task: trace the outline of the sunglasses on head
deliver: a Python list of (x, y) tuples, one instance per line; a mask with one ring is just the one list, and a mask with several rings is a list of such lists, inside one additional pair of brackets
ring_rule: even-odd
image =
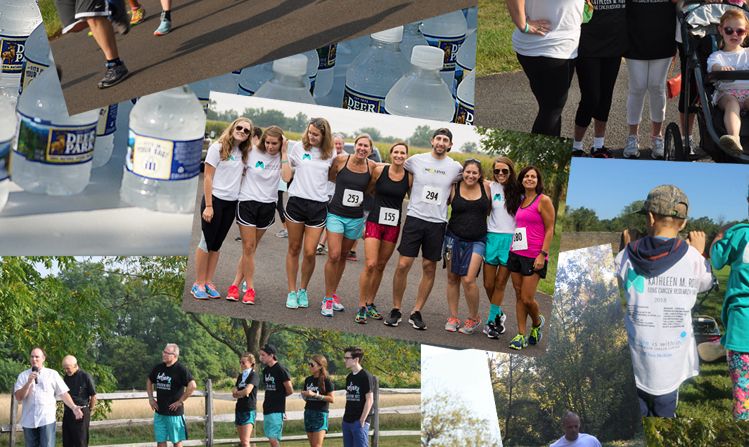
[(733, 35), (735, 31), (737, 36), (743, 36), (746, 34), (747, 30), (744, 28), (740, 28), (724, 27), (723, 30), (726, 35)]
[(508, 175), (510, 171), (508, 168), (502, 168), (500, 169), (494, 169), (493, 172), (496, 175), (502, 174), (503, 175)]
[(251, 132), (251, 128), (248, 128), (240, 125), (236, 125), (238, 126), (235, 126), (235, 130), (241, 131), (242, 132), (247, 135), (249, 135)]

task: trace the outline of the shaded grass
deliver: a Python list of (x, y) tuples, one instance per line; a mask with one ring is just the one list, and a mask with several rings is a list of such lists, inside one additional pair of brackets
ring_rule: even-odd
[(478, 16), (479, 20), (477, 35), (477, 47), (476, 66), (477, 76), (482, 76), (499, 73), (519, 70), (520, 66), (517, 60), (515, 53), (512, 49), (511, 37), (515, 27), (509, 15), (504, 1), (498, 0), (479, 0)]
[(47, 37), (51, 39), (60, 35), (62, 29), (62, 25), (55, 6), (54, 0), (39, 0), (38, 3), (47, 33)]

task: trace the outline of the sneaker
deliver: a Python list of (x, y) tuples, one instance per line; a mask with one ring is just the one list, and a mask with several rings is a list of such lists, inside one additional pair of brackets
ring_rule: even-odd
[(460, 326), (462, 322), (458, 319), (453, 317), (449, 317), (444, 327), (446, 331), (451, 332), (456, 332)]
[(654, 159), (664, 159), (664, 137), (652, 137), (651, 142), (652, 140), (652, 146), (651, 157)]
[(195, 298), (200, 300), (209, 299), (209, 295), (206, 292), (205, 286), (201, 286), (196, 283), (194, 283), (191, 289), (191, 293)]
[(459, 330), (459, 332), (464, 334), (469, 335), (473, 334), (479, 327), (480, 325), (480, 321), (471, 319), (467, 319), (466, 321), (465, 319), (465, 324)]
[(411, 324), (414, 329), (421, 330), (425, 330), (428, 328), (423, 320), (419, 311), (414, 311), (409, 317), (409, 318), (408, 322)]
[(399, 309), (393, 307), (384, 322), (385, 325), (393, 327), (397, 327), (402, 320), (402, 314)]
[[(254, 305), (255, 303), (256, 292), (255, 292), (254, 288), (249, 288), (244, 294), (242, 299), (242, 303), (245, 304)], [(288, 300), (287, 303), (288, 305)]]
[(571, 153), (572, 157), (585, 157), (588, 155), (584, 150), (580, 149), (573, 149)]
[(741, 145), (740, 138), (732, 135), (724, 135), (720, 137), (719, 143), (722, 148), (733, 154), (743, 154), (743, 149)]
[(494, 327), (500, 335), (505, 333), (506, 327), (505, 329), (505, 325), (506, 315), (502, 312), (496, 316), (494, 321), (493, 323)]
[(593, 158), (612, 158), (612, 156), (609, 149), (604, 146), (605, 147), (597, 148), (591, 148), (590, 152), (590, 156)]
[(131, 19), (128, 15), (126, 10), (124, 7), (124, 2), (112, 2), (110, 4), (111, 10), (111, 14), (109, 18), (112, 24), (114, 31), (119, 34), (124, 35), (128, 33), (130, 29), (131, 23), (130, 25)]
[(220, 292), (216, 289), (215, 285), (211, 283), (206, 283), (205, 288), (207, 293), (210, 298), (215, 299), (221, 298)]
[(164, 18), (163, 17), (163, 12), (160, 24), (158, 28), (154, 31), (154, 35), (157, 36), (162, 36), (168, 34), (171, 30), (171, 21)]
[(300, 289), (297, 293), (297, 303), (299, 308), (307, 308), (309, 304), (308, 299), (308, 295), (306, 289)]
[(637, 135), (628, 135), (623, 153), (624, 158), (639, 158), (640, 155)]
[(355, 262), (358, 261), (356, 251), (352, 250), (348, 253), (346, 260)]
[(361, 324), (366, 324), (367, 320), (367, 307), (363, 306), (361, 307), (360, 307), (356, 314), (355, 318), (355, 322)]
[(490, 322), (484, 325), (483, 332), (488, 338), (493, 339), (498, 339), (500, 334), (499, 333), (494, 323), (495, 322)]
[(528, 344), (525, 338), (522, 334), (517, 334), (511, 341), (509, 345), (509, 348), (517, 350), (520, 350), (527, 347), (529, 345)]
[(537, 326), (532, 326), (530, 333), (527, 340), (530, 345), (535, 345), (541, 341), (542, 337), (541, 329), (545, 323), (545, 319), (543, 315), (539, 315), (540, 320), (540, 324)]
[(338, 311), (339, 312), (344, 311), (344, 307), (341, 303), (340, 297), (337, 294), (333, 293), (332, 297), (333, 303), (332, 307), (334, 311)]
[(297, 293), (296, 291), (291, 291), (293, 292), (289, 292), (287, 296), (286, 307), (290, 309), (296, 309), (300, 306), (298, 306)]
[(322, 244), (318, 244), (317, 248), (316, 249), (316, 255), (324, 255), (326, 252), (327, 251), (325, 246)]
[(382, 320), (383, 316), (378, 312), (375, 305), (373, 304), (369, 304), (366, 306), (367, 316), (370, 318), (377, 320)]
[(134, 26), (142, 23), (145, 19), (145, 9), (141, 6), (136, 9), (131, 9), (130, 20), (130, 26)]
[(322, 302), (321, 310), (321, 314), (326, 317), (333, 317), (334, 313), (333, 308), (333, 299), (326, 297), (325, 297)]
[(107, 68), (104, 77), (100, 80), (98, 84), (98, 88), (102, 89), (110, 87), (115, 85), (121, 82), (128, 76), (129, 72), (127, 68), (124, 63), (121, 63)]
[(288, 232), (286, 229), (282, 229), (274, 235), (277, 237), (280, 238), (288, 238)]
[(238, 301), (239, 299), (239, 290), (238, 286), (234, 285), (231, 285), (227, 293), (226, 299), (230, 301)]

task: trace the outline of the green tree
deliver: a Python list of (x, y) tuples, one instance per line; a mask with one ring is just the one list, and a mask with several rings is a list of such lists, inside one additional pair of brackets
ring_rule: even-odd
[(471, 141), (464, 143), (461, 148), (461, 152), (470, 153), (474, 154), (479, 152), (478, 151), (478, 146), (475, 142)]
[(600, 230), (600, 222), (594, 210), (583, 207), (578, 208), (567, 208), (564, 219), (564, 231), (576, 232), (591, 231), (596, 231)]
[(372, 139), (373, 140), (378, 141), (384, 139), (380, 130), (374, 127), (363, 127), (357, 131), (357, 134), (368, 134)]
[(426, 125), (421, 125), (416, 128), (411, 136), (407, 142), (411, 145), (421, 147), (431, 147), (431, 138), (434, 130)]
[(471, 411), (462, 404), (460, 400), (442, 394), (424, 396), (422, 407), (423, 414), (422, 419), (422, 428), (421, 443), (422, 447), (476, 447), (494, 445), (490, 430), (489, 421), (471, 415)]

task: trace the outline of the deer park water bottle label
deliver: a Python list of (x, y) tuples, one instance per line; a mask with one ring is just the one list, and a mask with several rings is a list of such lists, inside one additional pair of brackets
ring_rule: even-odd
[(5, 141), (0, 141), (0, 182), (9, 178), (9, 168), (10, 150), (11, 140)]
[(2, 63), (0, 67), (0, 72), (12, 74), (21, 74), (23, 67), (23, 55), (27, 36), (9, 36), (0, 34), (0, 58)]
[(446, 38), (446, 37), (423, 34), (424, 37), (429, 45), (435, 47), (442, 49), (444, 52), (444, 59), (441, 71), (455, 71), (457, 53), (465, 39), (465, 35)]
[(322, 70), (332, 68), (335, 66), (336, 59), (337, 45), (336, 43), (317, 49), (318, 57), (319, 59), (318, 70)]
[(125, 165), (127, 170), (139, 176), (156, 180), (173, 181), (191, 179), (199, 174), (203, 139), (202, 138), (186, 141), (177, 141), (160, 139), (138, 134), (130, 129), (128, 140), (128, 151)]
[(61, 165), (77, 164), (89, 162), (93, 157), (93, 153), (96, 135), (96, 122), (83, 125), (57, 125), (45, 120), (38, 120), (18, 112), (19, 121), (17, 143), (14, 151), (29, 161), (46, 164)]
[(23, 92), (34, 79), (45, 69), (50, 66), (42, 63), (36, 62), (26, 57), (22, 64), (21, 79), (19, 87), (19, 94)]
[(377, 96), (359, 92), (347, 86), (345, 88), (342, 107), (347, 109), (364, 111), (376, 113), (384, 113), (384, 97)]
[(113, 104), (105, 108), (100, 109), (100, 114), (98, 123), (97, 128), (97, 136), (105, 136), (113, 134), (116, 130), (116, 122), (117, 118), (118, 104)]
[(474, 105), (462, 100), (458, 97), (456, 112), (454, 120), (455, 123), (462, 124), (473, 125), (474, 117)]

